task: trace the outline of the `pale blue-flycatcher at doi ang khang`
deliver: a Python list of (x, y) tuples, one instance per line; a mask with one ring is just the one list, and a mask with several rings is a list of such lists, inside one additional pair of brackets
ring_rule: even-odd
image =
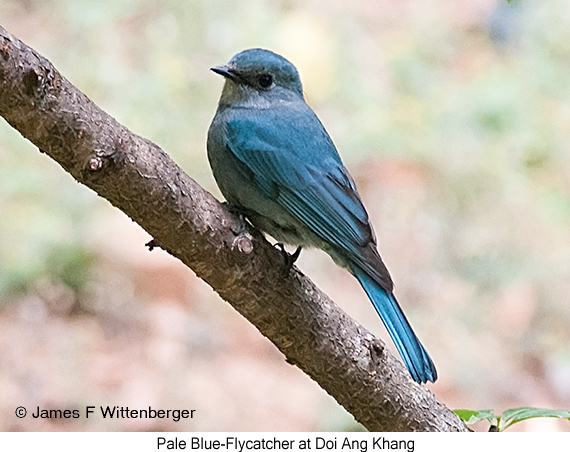
[(436, 380), (437, 373), (432, 360), (414, 332), (394, 296), (392, 279), (377, 250), (375, 236), (366, 211), (352, 178), (343, 164), (334, 144), (319, 119), (305, 101), (298, 71), (288, 60), (268, 50), (250, 48), (235, 55), (227, 65), (211, 68), (214, 72), (223, 76), (225, 81), (217, 111), (209, 129), (207, 145), (209, 161), (217, 184), (231, 207), (245, 216), (256, 227), (282, 243), (299, 247), (293, 258), (297, 257), (301, 247), (316, 247), (328, 253), (337, 264), (348, 269), (360, 282), (386, 327), (414, 380), (419, 383)]

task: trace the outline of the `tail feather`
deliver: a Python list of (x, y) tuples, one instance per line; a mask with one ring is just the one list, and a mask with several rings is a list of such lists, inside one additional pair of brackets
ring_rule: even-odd
[(357, 268), (352, 268), (353, 272), (366, 292), (388, 331), (410, 373), (415, 381), (419, 383), (424, 383), (428, 381), (434, 382), (437, 378), (437, 373), (434, 365), (429, 355), (413, 331), (410, 325), (393, 294), (385, 291), (380, 284), (371, 279), (365, 272)]

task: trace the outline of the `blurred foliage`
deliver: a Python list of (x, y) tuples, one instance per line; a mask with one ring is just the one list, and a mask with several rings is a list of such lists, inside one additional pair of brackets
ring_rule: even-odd
[[(0, 4), (2, 25), (51, 60), (68, 79), (128, 128), (156, 142), (208, 190), (218, 193), (208, 166), (205, 149), (206, 132), (214, 112), (223, 81), (208, 70), (246, 47), (266, 47), (284, 55), (299, 67), (308, 101), (323, 121), (359, 186), (379, 237), (380, 249), (395, 279), (399, 296), (440, 369), (439, 387), (446, 394), (462, 394), (461, 405), (483, 404), (512, 406), (521, 396), (521, 384), (529, 396), (520, 405), (570, 402), (570, 356), (567, 345), (570, 338), (570, 164), (567, 151), (570, 141), (570, 14), (565, 0), (546, 2), (487, 0), (415, 0), (410, 2), (301, 0), (102, 0), (3, 0)], [(40, 298), (48, 285), (68, 287), (77, 299), (88, 298), (97, 306), (92, 280), (108, 274), (109, 256), (101, 257), (109, 206), (71, 178), (1, 121), (0, 140), (0, 304), (34, 291)], [(314, 271), (315, 279), (333, 294), (342, 289), (333, 271)], [(126, 276), (116, 286), (129, 288), (130, 268), (120, 268)], [(363, 313), (360, 321), (373, 330), (377, 322)], [(343, 425), (333, 414), (327, 425)], [(114, 288), (110, 296), (118, 299), (121, 292)]]
[[(93, 203), (92, 197), (84, 190), (77, 190), (77, 184), (72, 184), (69, 176), (62, 175), (59, 169), (37, 159), (37, 150), (23, 141), (15, 132), (4, 125), (0, 150), (3, 163), (0, 167), (0, 304), (6, 298), (1, 296), (26, 293), (37, 279), (45, 278), (62, 282), (75, 292), (80, 292), (88, 280), (89, 270), (94, 258), (92, 252), (85, 248), (85, 237), (82, 231), (89, 220), (89, 205)], [(9, 152), (14, 149), (18, 152)]]
[(493, 410), (482, 410), (478, 411), (464, 410), (454, 410), (457, 415), (465, 422), (469, 425), (484, 420), (488, 421), (491, 425), (490, 431), (496, 431), (501, 432), (515, 424), (522, 421), (535, 418), (557, 418), (570, 420), (570, 412), (562, 410), (553, 410), (525, 407), (503, 411), (502, 415), (495, 415)]

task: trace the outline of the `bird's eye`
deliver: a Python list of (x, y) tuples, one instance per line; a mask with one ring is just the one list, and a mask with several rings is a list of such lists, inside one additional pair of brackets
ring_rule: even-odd
[(259, 86), (264, 89), (268, 89), (273, 83), (273, 76), (270, 74), (265, 73), (259, 76), (258, 81)]

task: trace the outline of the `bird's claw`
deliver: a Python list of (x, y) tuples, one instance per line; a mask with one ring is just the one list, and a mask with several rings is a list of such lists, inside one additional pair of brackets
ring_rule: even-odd
[(286, 251), (285, 246), (281, 243), (277, 243), (275, 246), (280, 249), (282, 255), (285, 262), (285, 267), (283, 273), (284, 278), (288, 277), (292, 268), (294, 264), (298, 258), (302, 249), (300, 245), (293, 254), (290, 254)]

